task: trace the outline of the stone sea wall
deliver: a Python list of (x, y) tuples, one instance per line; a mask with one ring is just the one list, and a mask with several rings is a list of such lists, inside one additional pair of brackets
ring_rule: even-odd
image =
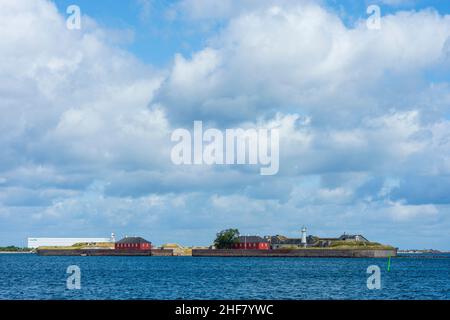
[(170, 250), (153, 249), (149, 250), (124, 250), (102, 249), (52, 249), (37, 249), (36, 252), (38, 255), (45, 256), (172, 256), (174, 251)]

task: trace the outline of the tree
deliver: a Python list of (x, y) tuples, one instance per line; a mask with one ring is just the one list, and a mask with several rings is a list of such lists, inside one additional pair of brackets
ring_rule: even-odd
[(215, 247), (218, 249), (231, 249), (233, 244), (238, 242), (239, 233), (239, 229), (225, 229), (227, 230), (223, 230), (216, 234), (216, 238), (214, 242)]

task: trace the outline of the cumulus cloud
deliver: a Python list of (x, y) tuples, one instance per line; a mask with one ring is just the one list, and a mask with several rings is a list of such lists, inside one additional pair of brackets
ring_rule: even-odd
[(437, 208), (433, 205), (414, 205), (416, 206), (402, 204), (401, 202), (395, 202), (388, 205), (390, 205), (387, 210), (390, 215), (396, 220), (408, 220), (412, 218), (420, 217), (422, 220), (428, 216), (437, 216), (438, 212)]
[(64, 19), (57, 11), (54, 5), (45, 1), (20, 1), (14, 4), (7, 4), (4, 11), (1, 47), (2, 56), (1, 75), (4, 92), (1, 103), (2, 119), (2, 152), (17, 166), (22, 159), (25, 166), (32, 166), (34, 162), (60, 168), (64, 166), (79, 165), (85, 162), (99, 166), (114, 163), (118, 165), (131, 161), (130, 153), (134, 154), (133, 161), (150, 164), (156, 161), (150, 150), (152, 146), (158, 148), (158, 140), (168, 133), (165, 117), (161, 110), (148, 111), (147, 106), (160, 82), (160, 75), (150, 67), (145, 66), (129, 54), (108, 44), (97, 27), (86, 22), (87, 26), (79, 32), (66, 29)]
[[(165, 141), (169, 133), (168, 124), (163, 111), (158, 109), (149, 110), (148, 105), (161, 80), (161, 72), (143, 64), (130, 54), (118, 48), (109, 40), (108, 31), (102, 30), (88, 17), (83, 17), (81, 30), (68, 30), (65, 25), (65, 19), (50, 1), (17, 1), (2, 3), (0, 37), (0, 50), (2, 58), (0, 62), (0, 110), (2, 115), (0, 122), (2, 193), (0, 200), (3, 206), (25, 219), (33, 211), (32, 216), (45, 216), (46, 212), (67, 212), (74, 198), (85, 191), (96, 179), (107, 180), (110, 173), (115, 170), (132, 171), (137, 167), (146, 169), (163, 165), (167, 162), (161, 156), (168, 147)], [(16, 210), (26, 206), (27, 210)]]
[[(407, 220), (428, 212), (438, 213), (429, 205), (421, 206), (417, 192), (407, 191), (410, 172), (420, 172), (440, 188), (429, 188), (427, 201), (447, 203), (441, 192), (442, 182), (439, 176), (448, 174), (447, 140), (440, 135), (448, 131), (447, 84), (424, 81), (427, 74), (439, 68), (446, 68), (448, 57), (446, 48), (450, 34), (450, 19), (432, 10), (416, 12), (400, 12), (382, 17), (382, 30), (370, 31), (362, 20), (353, 27), (346, 26), (335, 14), (315, 4), (305, 3), (299, 6), (285, 5), (259, 5), (232, 17), (226, 27), (205, 48), (189, 57), (176, 56), (171, 74), (158, 92), (157, 99), (169, 109), (178, 110), (168, 115), (177, 123), (187, 123), (197, 118), (207, 119), (218, 125), (229, 126), (252, 120), (257, 116), (277, 126), (281, 131), (281, 171), (285, 194), (296, 185), (288, 177), (304, 178), (310, 175), (326, 176), (337, 173), (344, 177), (338, 186), (326, 189), (315, 183), (295, 195), (300, 203), (325, 204), (353, 204), (356, 209), (359, 202), (374, 201), (391, 208), (384, 213), (396, 220)], [(400, 200), (410, 204), (392, 205), (386, 198), (400, 199), (400, 195), (405, 196)], [(359, 174), (358, 183), (348, 186), (343, 181), (353, 181), (355, 174)], [(391, 181), (398, 181), (398, 185), (389, 185)], [(210, 11), (205, 4), (205, 14)]]
[[(171, 120), (188, 122), (198, 117), (215, 121), (219, 119), (225, 124), (253, 119), (257, 115), (271, 117), (277, 112), (295, 112), (311, 115), (318, 124), (329, 125), (331, 121), (355, 126), (363, 117), (381, 115), (389, 109), (416, 109), (421, 107), (415, 105), (418, 94), (429, 88), (420, 81), (426, 71), (441, 64), (445, 56), (445, 44), (450, 35), (449, 29), (450, 19), (431, 11), (405, 12), (383, 17), (381, 31), (367, 30), (364, 20), (354, 28), (347, 28), (336, 15), (317, 5), (305, 5), (296, 7), (268, 6), (233, 18), (222, 32), (210, 42), (208, 47), (188, 57), (177, 56), (171, 74), (159, 92), (158, 99), (168, 107), (178, 111), (170, 113)], [(431, 110), (442, 116), (443, 110)]]

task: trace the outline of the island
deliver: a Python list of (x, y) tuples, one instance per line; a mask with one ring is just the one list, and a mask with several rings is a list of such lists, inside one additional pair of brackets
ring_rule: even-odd
[[(257, 235), (241, 235), (238, 229), (227, 229), (217, 232), (213, 245), (202, 247), (184, 247), (175, 243), (166, 244), (158, 247), (153, 245), (150, 241), (138, 236), (126, 237), (116, 242), (114, 234), (109, 238), (31, 238), (31, 245), (38, 243), (41, 245), (34, 249), (38, 255), (45, 256), (182, 256), (205, 257), (305, 257), (368, 258), (384, 258), (397, 256), (397, 248), (376, 242), (370, 241), (364, 236), (360, 234), (348, 234), (344, 233), (340, 236), (335, 238), (306, 235), (306, 228), (302, 227), (300, 238), (291, 238), (281, 235), (267, 236), (261, 237)], [(79, 241), (90, 240), (86, 242), (75, 242)], [(44, 245), (47, 244), (59, 244), (57, 245)]]
[(306, 229), (304, 226), (301, 231), (301, 238), (289, 238), (281, 235), (260, 237), (261, 236), (249, 235), (242, 236), (237, 229), (227, 229), (217, 233), (214, 245), (207, 249), (198, 249), (192, 250), (192, 255), (198, 257), (202, 256), (239, 257), (315, 257), (325, 258), (327, 257), (352, 258), (380, 258), (393, 257), (397, 256), (397, 249), (392, 246), (370, 241), (360, 234), (344, 234), (336, 238), (323, 238), (315, 236), (306, 236)]

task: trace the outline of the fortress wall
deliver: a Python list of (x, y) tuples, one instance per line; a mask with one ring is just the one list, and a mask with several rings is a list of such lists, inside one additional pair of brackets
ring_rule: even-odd
[(90, 256), (173, 256), (173, 250), (162, 250), (158, 249), (144, 250), (123, 250), (101, 249), (59, 249), (55, 250), (49, 249), (38, 249), (36, 254), (43, 256), (79, 256), (83, 255)]

